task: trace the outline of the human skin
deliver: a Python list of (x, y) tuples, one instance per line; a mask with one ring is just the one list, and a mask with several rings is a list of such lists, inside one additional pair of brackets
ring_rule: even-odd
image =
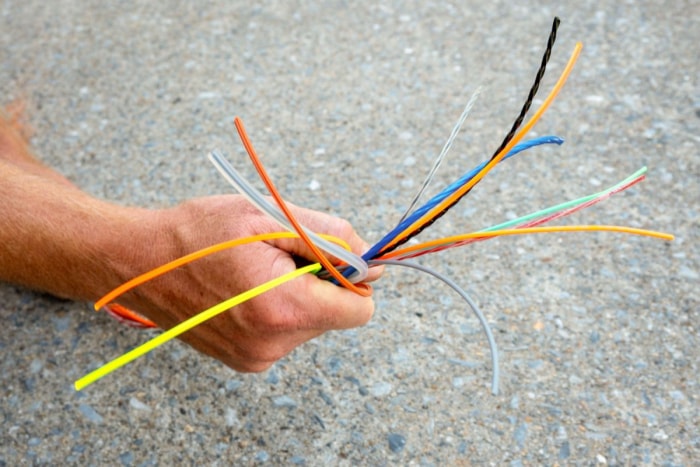
[[(31, 152), (20, 106), (11, 106), (0, 118), (0, 280), (42, 291), (64, 298), (92, 302), (122, 283), (157, 266), (202, 248), (227, 240), (280, 230), (279, 226), (239, 196), (229, 195), (192, 199), (172, 208), (155, 209), (121, 206), (90, 196), (57, 172), (39, 162)], [(375, 307), (371, 297), (363, 297), (311, 275), (304, 275), (222, 314), (184, 334), (180, 337), (196, 349), (217, 359), (235, 370), (250, 372), (263, 371), (301, 344), (330, 330), (361, 326), (371, 318)], [(242, 246), (199, 260), (143, 285), (118, 299), (119, 303), (140, 313), (166, 329), (215, 304), (293, 270), (300, 257), (313, 262), (315, 258), (302, 241), (294, 239), (281, 239)], [(367, 249), (367, 245), (353, 230), (348, 222), (322, 213), (291, 206), (299, 221), (313, 231), (344, 239), (358, 255)], [(368, 281), (376, 280), (382, 270), (372, 269)]]

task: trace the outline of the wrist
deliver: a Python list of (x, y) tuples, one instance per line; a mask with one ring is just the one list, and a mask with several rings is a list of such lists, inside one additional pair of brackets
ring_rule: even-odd
[(176, 257), (176, 251), (173, 232), (169, 220), (168, 210), (155, 210), (132, 207), (111, 206), (111, 211), (100, 232), (95, 238), (93, 249), (101, 255), (102, 260), (98, 262), (103, 267), (103, 276), (100, 283), (95, 285), (96, 298), (101, 296), (125, 282)]

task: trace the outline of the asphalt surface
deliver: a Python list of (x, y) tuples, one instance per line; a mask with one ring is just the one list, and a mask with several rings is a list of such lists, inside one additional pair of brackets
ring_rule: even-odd
[(697, 465), (700, 460), (698, 389), (700, 106), (700, 5), (696, 2), (541, 1), (526, 7), (507, 2), (393, 2), (380, 6), (359, 3), (209, 2), (193, 5), (178, 2), (6, 1), (0, 5), (0, 89), (5, 102), (24, 96), (36, 134), (32, 142), (42, 159), (94, 195), (120, 203), (156, 207), (230, 190), (204, 157), (210, 149), (221, 148), (252, 181), (256, 177), (233, 133), (232, 118), (240, 115), (281, 191), (294, 203), (346, 217), (367, 240), (376, 240), (391, 227), (419, 186), (470, 95), (481, 85), (483, 91), (434, 184), (439, 188), (490, 155), (518, 113), (537, 68), (554, 15), (562, 17), (559, 35), (541, 93), (549, 91), (578, 40), (585, 46), (568, 84), (532, 134), (558, 134), (567, 141), (560, 147), (536, 149), (499, 167), (466, 199), (425, 234), (430, 238), (479, 229), (552, 204), (597, 191), (648, 165), (647, 181), (565, 222), (615, 224), (663, 230), (677, 235), (673, 242), (609, 233), (554, 234), (491, 240), (423, 260), (460, 283), (484, 309), (501, 350), (501, 393), (491, 395), (489, 353), (478, 323), (455, 294), (430, 277), (391, 268), (376, 286), (376, 317), (364, 328), (330, 333), (303, 346), (262, 375), (237, 374), (179, 342), (171, 343), (78, 394), (72, 381), (152, 335), (120, 326), (107, 316), (90, 312), (88, 304), (64, 302), (10, 285), (0, 285), (1, 350), (0, 464), (173, 465), (292, 464)]

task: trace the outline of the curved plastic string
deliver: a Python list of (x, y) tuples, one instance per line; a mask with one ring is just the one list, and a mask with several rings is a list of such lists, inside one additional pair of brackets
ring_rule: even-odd
[(545, 74), (547, 65), (549, 61), (554, 44), (556, 40), (557, 32), (560, 22), (560, 18), (554, 17), (552, 27), (542, 59), (540, 66), (537, 71), (535, 79), (529, 91), (525, 102), (518, 116), (514, 122), (511, 128), (501, 143), (491, 157), (495, 157), (510, 141), (522, 123), (530, 108), (536, 94), (537, 94), (541, 81)]
[[(476, 167), (468, 172), (448, 186), (441, 192), (429, 200), (426, 204), (419, 208), (410, 215), (370, 248), (362, 257), (367, 260), (378, 257), (380, 252), (400, 233), (404, 231), (416, 222), (423, 216), (469, 181), (480, 171), (485, 167), (488, 161), (484, 161)], [(537, 146), (548, 144), (554, 144), (561, 145), (565, 141), (561, 138), (556, 136), (544, 136), (529, 140), (523, 143), (516, 145), (502, 160), (508, 159), (524, 151)]]
[(480, 323), (487, 337), (491, 355), (492, 367), (492, 393), (497, 396), (499, 389), (499, 362), (497, 345), (489, 325), (485, 317), (476, 304), (467, 293), (452, 280), (448, 277), (439, 273), (428, 267), (412, 262), (387, 259), (388, 260), (372, 260), (369, 264), (403, 266), (412, 268), (429, 274), (437, 278), (442, 281), (458, 293), (470, 306)]
[[(98, 310), (118, 298), (118, 297), (140, 285), (177, 268), (212, 254), (236, 247), (256, 242), (289, 238), (299, 238), (298, 234), (291, 232), (273, 232), (242, 238), (227, 241), (208, 247), (199, 250), (165, 264), (138, 276), (121, 285), (108, 293), (97, 301), (94, 305), (95, 310)], [(350, 247), (344, 240), (328, 235), (320, 235), (330, 241), (335, 242), (350, 251)]]
[(235, 117), (234, 122), (239, 135), (246, 150), (257, 171), (270, 193), (284, 213), (285, 215), (301, 238), (314, 254), (326, 270), (342, 285), (346, 288), (362, 296), (367, 297), (371, 295), (371, 290), (360, 285), (353, 284), (338, 271), (323, 254), (320, 250), (311, 240), (289, 209), (269, 177), (258, 157), (246, 133), (241, 118)]
[[(219, 303), (166, 331), (136, 348), (111, 361), (76, 381), (74, 385), (75, 389), (79, 391), (98, 380), (189, 330), (227, 310), (268, 291), (305, 273), (315, 273), (321, 270), (321, 265), (317, 263), (296, 270), (279, 277), (230, 299)], [(494, 337), (482, 312), (468, 294), (453, 281), (447, 277), (427, 267), (406, 261), (386, 260), (372, 260), (371, 264), (399, 265), (416, 269), (428, 273), (441, 280), (456, 291), (471, 307), (481, 324), (486, 334), (491, 353), (493, 371), (492, 390), (494, 394), (498, 394), (499, 378), (499, 372), (497, 346)]]
[[(321, 265), (317, 263), (296, 270), (274, 279), (214, 306), (202, 312), (166, 331), (138, 347), (81, 378), (75, 382), (75, 390), (81, 390), (88, 385), (172, 339), (215, 316), (250, 299), (262, 294), (284, 283), (309, 272), (315, 273), (321, 270)], [(668, 240), (673, 240), (673, 235), (639, 229), (615, 226), (562, 226), (560, 227), (547, 227), (500, 230), (459, 235), (408, 247), (388, 253), (383, 259), (372, 262), (376, 264), (395, 264), (404, 265), (425, 271), (444, 281), (459, 293), (472, 307), (480, 320), (489, 340), (494, 368), (494, 379), (493, 392), (497, 393), (498, 370), (496, 349), (491, 332), (485, 319), (476, 306), (468, 297), (453, 281), (422, 266), (392, 259), (406, 253), (431, 247), (457, 242), (469, 238), (473, 238), (534, 233), (584, 231), (607, 231), (620, 232), (651, 236)]]
[(138, 328), (156, 328), (157, 324), (151, 320), (123, 306), (116, 303), (110, 303), (98, 309), (99, 310), (103, 310), (119, 322), (128, 326)]
[(481, 86), (471, 96), (457, 122), (453, 128), (451, 133), (425, 179), (421, 187), (416, 194), (400, 219), (399, 224), (407, 218), (433, 179), (435, 174), (440, 167), (445, 157), (451, 148), (458, 134), (478, 97), (481, 92)]
[(381, 256), (381, 259), (388, 259), (402, 257), (409, 253), (434, 247), (457, 243), (469, 239), (519, 235), (542, 233), (553, 233), (595, 231), (617, 232), (657, 238), (670, 241), (674, 239), (673, 235), (655, 231), (628, 227), (607, 225), (578, 225), (574, 226), (540, 227), (535, 227), (516, 229), (509, 229), (486, 231), (469, 233), (451, 236), (406, 247), (393, 251)]
[(625, 186), (631, 182), (638, 179), (639, 181), (643, 180), (643, 175), (647, 172), (647, 167), (643, 167), (615, 185), (605, 190), (573, 200), (558, 204), (500, 224), (492, 226), (482, 231), (496, 230), (508, 228), (531, 220), (536, 218), (543, 217), (555, 212), (560, 211), (579, 205), (583, 204), (611, 192), (617, 192), (618, 188)]
[(104, 365), (76, 381), (74, 385), (76, 390), (80, 390), (130, 362), (202, 323), (222, 313), (227, 310), (258, 296), (306, 273), (314, 273), (320, 271), (322, 267), (318, 262), (295, 270), (267, 282), (218, 304), (192, 317), (155, 337), (147, 342)]
[[(560, 21), (558, 17), (554, 17), (552, 29), (548, 38), (545, 52), (533, 83), (531, 87), (526, 100), (519, 114), (508, 133), (492, 156), (490, 160), (493, 160), (503, 150), (508, 153), (506, 146), (510, 143), (521, 124), (528, 111), (539, 88), (540, 83), (544, 75), (556, 37), (558, 28)], [(471, 188), (461, 194), (439, 211), (433, 215), (421, 226), (402, 239), (391, 246), (383, 245), (382, 248), (377, 248), (377, 254), (380, 251), (387, 252), (392, 250), (416, 235), (436, 221), (463, 198), (467, 194), (471, 191)], [(376, 253), (373, 257), (378, 256)]]
[(573, 68), (580, 54), (582, 47), (581, 42), (577, 43), (571, 56), (564, 70), (550, 93), (542, 104), (528, 122), (522, 127), (508, 144), (478, 173), (468, 182), (425, 216), (405, 231), (401, 233), (391, 241), (387, 245), (382, 251), (386, 251), (401, 241), (410, 237), (413, 233), (418, 231), (431, 221), (434, 218), (439, 215), (451, 206), (465, 194), (489, 172), (496, 164), (502, 160), (505, 156), (531, 129), (549, 107), (562, 88)]
[[(272, 204), (237, 171), (216, 149), (209, 154), (209, 159), (224, 178), (242, 195), (252, 204), (284, 228), (292, 232), (295, 230), (283, 212), (276, 206)], [(353, 267), (357, 272), (347, 279), (354, 283), (359, 282), (365, 279), (368, 273), (368, 267), (364, 259), (350, 251), (344, 249), (333, 243), (326, 240), (312, 231), (302, 226), (309, 237), (318, 247), (335, 257)]]
[[(484, 168), (489, 161), (484, 161), (449, 185), (441, 192), (428, 201), (425, 205), (418, 209), (403, 223), (399, 224), (399, 226), (409, 227), (414, 222), (418, 220), (428, 212), (470, 180), (480, 171)], [(557, 136), (549, 135), (531, 139), (515, 146), (501, 161), (502, 162), (524, 151), (541, 145), (552, 144), (560, 145), (564, 143), (563, 139)]]
[[(535, 227), (548, 222), (564, 217), (601, 202), (613, 195), (626, 189), (643, 180), (645, 176), (641, 175), (635, 179), (630, 177), (622, 182), (602, 192), (542, 210), (502, 224), (478, 231), (483, 232), (497, 230), (501, 230), (517, 224), (516, 230), (529, 227)], [(438, 252), (450, 248), (458, 247), (480, 241), (486, 240), (491, 237), (485, 238), (474, 238), (439, 247), (429, 249), (409, 255), (403, 258), (414, 258), (425, 254)]]

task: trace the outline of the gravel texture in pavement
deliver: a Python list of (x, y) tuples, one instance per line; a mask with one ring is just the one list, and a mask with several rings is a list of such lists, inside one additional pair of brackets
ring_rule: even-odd
[(492, 240), (426, 258), (423, 262), (458, 281), (484, 309), (501, 349), (501, 394), (491, 395), (489, 353), (478, 323), (449, 289), (419, 273), (390, 268), (376, 286), (374, 319), (362, 328), (327, 334), (303, 346), (262, 374), (238, 374), (174, 341), (79, 393), (73, 390), (72, 381), (153, 335), (124, 327), (85, 304), (61, 301), (10, 285), (0, 284), (0, 379), (0, 464), (192, 465), (479, 464), (510, 465), (697, 465), (700, 455), (699, 363), (700, 234), (700, 6), (697, 1), (662, 2), (578, 1), (552, 2), (377, 2), (183, 2), (7, 1), (0, 3), (0, 89), (5, 102), (25, 96), (35, 133), (33, 144), (42, 159), (94, 195), (121, 203), (157, 207), (231, 190), (204, 157), (210, 149), (220, 148), (251, 181), (257, 179), (234, 133), (233, 116), (241, 116), (280, 191), (293, 203), (344, 217), (369, 241), (377, 240), (396, 221), (419, 186), (473, 91), (485, 87), (434, 184), (441, 187), (491, 154), (518, 113), (537, 68), (553, 16), (562, 17), (559, 35), (541, 93), (550, 89), (577, 41), (585, 46), (568, 84), (532, 134), (557, 134), (567, 141), (560, 147), (539, 148), (499, 166), (466, 199), (425, 234), (430, 238), (479, 229), (613, 184), (646, 164), (649, 180), (571, 219), (571, 223), (619, 224), (674, 232), (674, 243), (609, 233), (554, 234)]

